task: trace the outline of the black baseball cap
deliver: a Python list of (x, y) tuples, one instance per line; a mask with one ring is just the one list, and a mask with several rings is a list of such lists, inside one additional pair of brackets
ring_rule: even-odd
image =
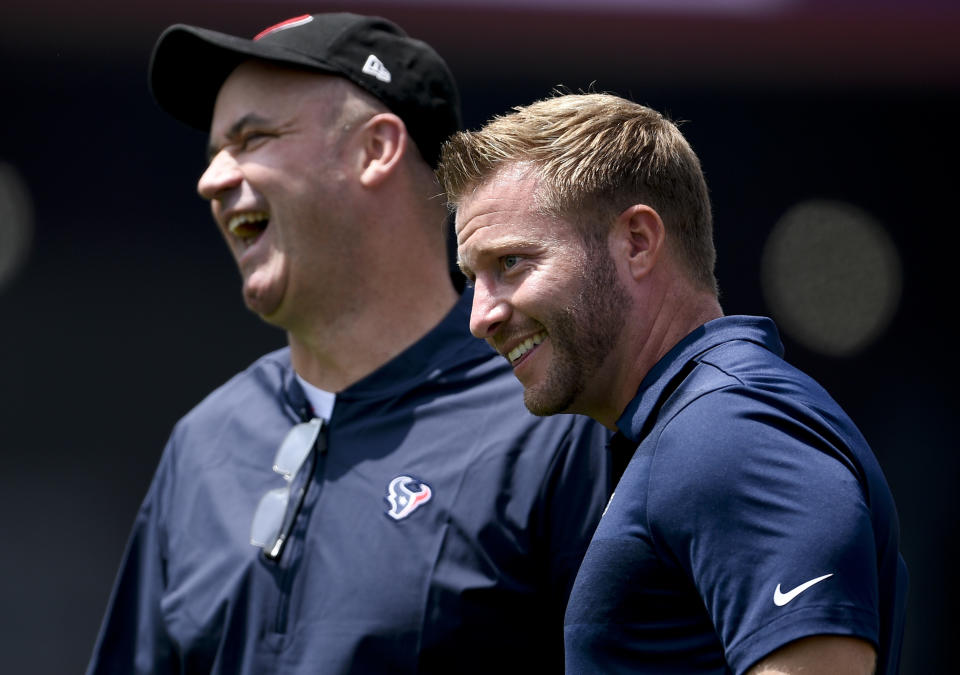
[(250, 39), (183, 24), (170, 25), (159, 37), (151, 56), (149, 74), (151, 91), (161, 107), (178, 120), (203, 131), (209, 131), (214, 106), (220, 87), (232, 71), (244, 60), (255, 58), (343, 77), (370, 93), (402, 119), (425, 160), (435, 168), (443, 141), (461, 127), (459, 95), (453, 76), (443, 59), (425, 42), (411, 38), (397, 25), (383, 18), (346, 13), (322, 13), (291, 18), (269, 27)]

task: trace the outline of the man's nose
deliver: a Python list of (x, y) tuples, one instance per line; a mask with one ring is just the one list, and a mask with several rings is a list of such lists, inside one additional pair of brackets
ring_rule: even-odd
[(471, 333), (478, 338), (486, 339), (495, 335), (501, 325), (509, 318), (511, 310), (508, 300), (499, 293), (494, 285), (483, 277), (478, 277), (474, 284), (474, 294), (470, 322)]
[(244, 179), (239, 166), (234, 157), (224, 150), (220, 150), (212, 159), (198, 181), (197, 190), (200, 196), (208, 201), (214, 199), (224, 191), (236, 187)]

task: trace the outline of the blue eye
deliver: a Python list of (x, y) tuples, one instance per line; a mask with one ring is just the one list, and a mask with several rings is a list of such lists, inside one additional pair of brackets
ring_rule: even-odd
[(501, 263), (504, 269), (508, 270), (518, 264), (520, 260), (520, 256), (516, 255), (508, 255), (501, 258)]

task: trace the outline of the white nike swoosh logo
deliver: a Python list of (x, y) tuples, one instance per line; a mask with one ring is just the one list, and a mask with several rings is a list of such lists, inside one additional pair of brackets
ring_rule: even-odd
[(833, 572), (810, 580), (800, 585), (785, 593), (782, 593), (780, 583), (776, 587), (773, 600), (776, 606), (783, 606), (789, 603), (799, 595), (816, 584), (832, 576)]

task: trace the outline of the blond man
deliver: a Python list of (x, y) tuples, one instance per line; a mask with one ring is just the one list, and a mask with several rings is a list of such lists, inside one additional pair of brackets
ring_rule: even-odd
[(538, 415), (572, 412), (590, 416), (617, 432), (611, 446), (626, 466), (581, 566), (564, 618), (567, 673), (896, 673), (899, 660), (908, 574), (899, 553), (897, 516), (891, 493), (874, 455), (852, 421), (817, 383), (785, 362), (775, 324), (765, 317), (724, 316), (717, 296), (710, 201), (699, 160), (676, 126), (651, 109), (608, 94), (554, 96), (495, 119), (478, 131), (457, 134), (444, 146), (439, 174), (456, 216), (459, 264), (475, 289), (470, 328), (507, 358), (523, 387), (526, 406)]

